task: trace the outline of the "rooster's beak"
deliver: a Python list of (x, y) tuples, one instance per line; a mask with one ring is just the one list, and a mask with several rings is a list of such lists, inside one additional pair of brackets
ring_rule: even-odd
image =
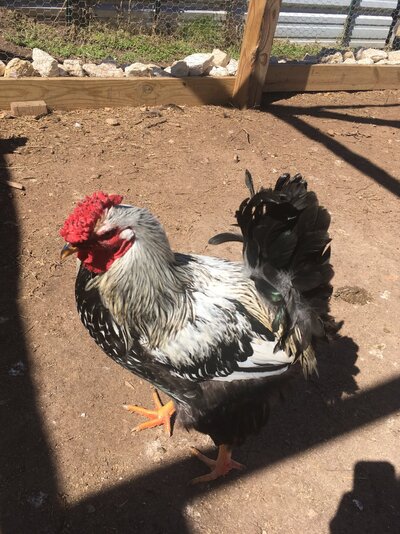
[(78, 250), (78, 248), (68, 243), (63, 247), (60, 256), (61, 261), (63, 261), (69, 256), (77, 252)]

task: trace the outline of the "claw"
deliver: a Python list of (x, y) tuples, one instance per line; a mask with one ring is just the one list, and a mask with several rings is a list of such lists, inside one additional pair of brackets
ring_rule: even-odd
[(211, 481), (224, 476), (233, 469), (241, 470), (246, 469), (244, 465), (231, 459), (231, 448), (226, 445), (221, 445), (219, 448), (217, 460), (210, 459), (195, 448), (191, 447), (191, 453), (208, 466), (211, 472), (208, 474), (194, 478), (190, 483), (192, 485)]
[(153, 400), (156, 410), (151, 410), (135, 405), (124, 405), (123, 407), (130, 412), (138, 414), (148, 418), (149, 420), (138, 425), (131, 430), (136, 432), (157, 426), (164, 425), (165, 432), (170, 436), (171, 434), (171, 418), (176, 411), (172, 400), (163, 405), (157, 391), (153, 391)]

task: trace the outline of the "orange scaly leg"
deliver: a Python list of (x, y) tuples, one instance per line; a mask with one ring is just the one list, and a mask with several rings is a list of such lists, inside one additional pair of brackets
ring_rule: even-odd
[(194, 484), (212, 481), (222, 476), (224, 476), (233, 469), (241, 470), (246, 469), (244, 465), (232, 460), (231, 455), (232, 454), (231, 447), (227, 445), (219, 445), (217, 460), (213, 460), (204, 455), (195, 448), (191, 448), (192, 454), (198, 458), (209, 467), (211, 471), (209, 474), (192, 479), (191, 484)]
[(171, 435), (171, 417), (176, 411), (172, 400), (163, 405), (157, 391), (153, 391), (153, 399), (155, 406), (155, 410), (151, 410), (135, 405), (124, 405), (125, 409), (132, 413), (136, 413), (146, 417), (150, 420), (140, 424), (135, 427), (132, 431), (139, 431), (161, 425), (164, 425), (165, 432), (169, 435)]

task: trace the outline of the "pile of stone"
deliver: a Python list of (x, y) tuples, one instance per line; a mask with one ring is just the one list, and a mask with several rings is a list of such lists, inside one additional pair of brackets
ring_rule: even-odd
[[(0, 76), (11, 78), (17, 78), (31, 76), (52, 77), (65, 76), (80, 77), (84, 76), (106, 78), (141, 77), (180, 77), (209, 75), (215, 77), (235, 76), (238, 68), (238, 61), (232, 58), (225, 52), (215, 48), (212, 53), (197, 53), (175, 62), (166, 68), (153, 64), (135, 63), (122, 67), (112, 60), (103, 62), (99, 64), (91, 63), (86, 63), (78, 59), (66, 59), (61, 63), (44, 51), (34, 48), (32, 54), (33, 62), (17, 58), (15, 58), (5, 64), (0, 60)], [(351, 51), (337, 51), (327, 55), (323, 53), (314, 56), (306, 54), (301, 62), (282, 59), (271, 57), (270, 63), (336, 64), (393, 65), (400, 65), (400, 51), (391, 51), (387, 52), (379, 49), (361, 48), (355, 53)]]
[[(400, 51), (386, 51), (379, 49), (367, 48), (369, 49), (361, 48), (354, 53), (353, 51), (339, 51), (329, 54), (322, 53), (318, 55), (312, 55), (306, 54), (301, 63), (314, 64), (352, 64), (371, 65), (375, 64), (384, 65), (400, 65)], [(288, 60), (279, 60), (276, 58), (271, 58), (272, 62), (278, 63), (282, 62), (286, 63)]]
[(237, 73), (238, 62), (226, 53), (218, 49), (214, 49), (212, 53), (198, 53), (190, 55), (182, 60), (176, 61), (170, 66), (163, 68), (154, 64), (135, 63), (121, 67), (112, 60), (103, 62), (99, 64), (91, 63), (85, 63), (79, 59), (66, 59), (61, 63), (44, 51), (34, 47), (32, 54), (32, 62), (16, 58), (12, 59), (6, 65), (0, 60), (0, 76), (11, 78), (17, 78), (30, 76), (53, 77), (65, 76), (80, 77), (88, 76), (105, 78), (142, 77), (179, 77), (208, 75), (217, 77), (226, 76), (233, 76)]

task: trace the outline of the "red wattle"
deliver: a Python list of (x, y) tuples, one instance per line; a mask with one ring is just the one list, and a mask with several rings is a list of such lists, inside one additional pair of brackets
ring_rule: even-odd
[(123, 256), (131, 247), (133, 243), (132, 241), (120, 241), (120, 245), (117, 249), (108, 247), (104, 247), (97, 245), (92, 246), (90, 249), (80, 248), (78, 252), (78, 257), (80, 260), (88, 270), (94, 273), (99, 274), (106, 272), (116, 260)]

